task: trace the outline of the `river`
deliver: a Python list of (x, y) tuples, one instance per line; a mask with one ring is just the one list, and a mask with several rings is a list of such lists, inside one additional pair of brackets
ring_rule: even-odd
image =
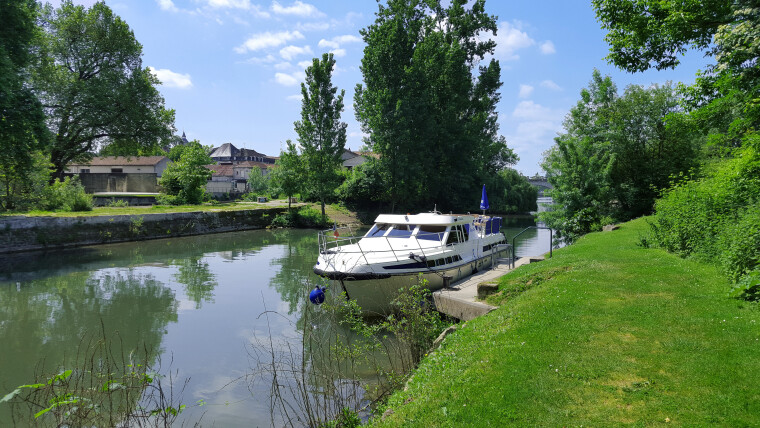
[[(0, 264), (0, 398), (20, 385), (32, 382), (36, 370), (59, 367), (71, 360), (83, 343), (103, 336), (116, 337), (125, 350), (139, 347), (150, 350), (154, 364), (160, 363), (162, 372), (172, 370), (176, 379), (190, 379), (182, 394), (182, 401), (189, 406), (180, 416), (180, 422), (202, 421), (203, 425), (234, 426), (270, 425), (269, 384), (252, 384), (245, 379), (252, 372), (251, 347), (262, 338), (274, 337), (279, 340), (298, 337), (302, 313), (310, 286), (316, 279), (311, 270), (317, 255), (316, 231), (310, 230), (260, 230), (76, 248), (62, 251), (25, 253), (1, 256)], [(549, 251), (549, 231), (533, 230), (521, 236), (517, 248), (517, 256), (536, 255)], [(530, 216), (506, 219), (505, 231), (509, 239), (525, 227), (536, 225)], [(8, 405), (0, 402), (0, 426), (10, 426)], [(276, 312), (278, 316), (261, 316), (266, 311)]]

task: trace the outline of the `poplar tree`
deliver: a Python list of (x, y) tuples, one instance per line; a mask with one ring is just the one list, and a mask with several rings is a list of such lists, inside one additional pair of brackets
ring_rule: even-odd
[(303, 165), (303, 184), (306, 192), (312, 194), (320, 201), (323, 219), (325, 218), (325, 202), (332, 195), (339, 184), (338, 170), (341, 164), (341, 156), (344, 151), (346, 136), (346, 123), (339, 121), (344, 106), (343, 101), (345, 91), (341, 90), (339, 95), (337, 87), (333, 86), (331, 79), (335, 63), (333, 54), (324, 53), (321, 60), (316, 57), (307, 69), (305, 82), (301, 84), (302, 100), (301, 120), (294, 123), (300, 146)]
[(469, 4), (464, 0), (454, 0), (445, 8), (440, 1), (404, 0), (388, 0), (386, 5), (380, 5), (374, 23), (360, 31), (366, 44), (362, 61), (363, 84), (357, 86), (354, 101), (357, 118), (368, 137), (366, 143), (380, 155), (379, 162), (389, 178), (390, 197), (395, 211), (397, 205), (404, 209), (432, 207), (434, 202), (444, 209), (465, 209), (477, 206), (480, 196), (480, 184), (486, 175), (493, 175), (507, 164), (515, 162), (517, 158), (498, 133), (496, 106), (500, 98), (500, 67), (498, 61), (480, 62), (494, 52), (496, 43), (486, 35), (497, 32), (496, 17), (485, 12), (485, 2), (481, 0)]

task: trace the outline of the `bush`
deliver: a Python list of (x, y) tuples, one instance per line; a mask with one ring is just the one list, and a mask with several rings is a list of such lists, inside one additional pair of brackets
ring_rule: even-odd
[(752, 294), (757, 285), (745, 279), (760, 266), (760, 157), (753, 147), (745, 147), (736, 158), (720, 161), (709, 168), (704, 177), (688, 180), (674, 186), (656, 204), (656, 213), (652, 224), (655, 242), (667, 250), (683, 256), (695, 256), (718, 264), (732, 282), (743, 284), (740, 288), (751, 291), (738, 293), (746, 297)]
[(91, 211), (93, 208), (92, 199), (92, 195), (86, 193), (83, 186), (77, 177), (67, 177), (62, 181), (56, 180), (44, 190), (44, 197), (41, 203), (42, 209), (53, 211), (57, 210), (66, 211)]
[(156, 201), (158, 205), (182, 205), (183, 203), (182, 199), (177, 195), (171, 195), (162, 193), (156, 196)]
[(310, 207), (303, 207), (299, 210), (292, 210), (285, 213), (275, 216), (270, 224), (271, 227), (284, 227), (307, 228), (325, 228), (332, 224), (327, 217), (323, 222), (321, 211)]

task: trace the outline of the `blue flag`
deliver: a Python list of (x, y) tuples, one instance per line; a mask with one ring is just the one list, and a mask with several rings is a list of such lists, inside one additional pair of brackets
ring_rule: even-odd
[(486, 192), (486, 187), (484, 183), (482, 190), (482, 194), (480, 204), (480, 209), (485, 210), (489, 209), (489, 204)]

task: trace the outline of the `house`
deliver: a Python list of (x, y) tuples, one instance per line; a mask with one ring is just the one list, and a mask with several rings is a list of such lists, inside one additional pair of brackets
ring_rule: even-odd
[(171, 160), (165, 156), (136, 156), (132, 157), (118, 156), (105, 156), (101, 157), (94, 157), (90, 162), (72, 163), (67, 166), (66, 173), (76, 174), (89, 173), (132, 173), (139, 174), (144, 173), (155, 174), (159, 178)]
[(106, 156), (102, 157), (95, 157), (88, 162), (71, 163), (67, 167), (65, 173), (78, 176), (88, 193), (109, 192), (134, 193), (156, 193), (158, 181), (171, 160), (164, 156), (136, 156), (132, 157), (116, 156)]
[(378, 155), (372, 152), (354, 152), (350, 150), (345, 150), (341, 156), (343, 168), (350, 170), (355, 167), (364, 163), (371, 157), (378, 158)]
[(248, 161), (264, 163), (265, 164), (274, 164), (277, 158), (278, 157), (268, 156), (251, 149), (239, 149), (230, 143), (226, 143), (216, 148), (209, 154), (211, 158), (218, 163), (223, 164), (235, 164)]

